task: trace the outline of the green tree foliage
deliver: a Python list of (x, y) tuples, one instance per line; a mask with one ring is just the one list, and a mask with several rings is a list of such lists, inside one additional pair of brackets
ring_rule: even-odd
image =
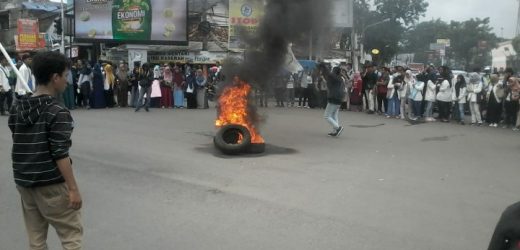
[[(365, 0), (355, 0), (354, 10), (355, 16), (355, 25), (357, 33), (364, 33), (363, 41), (365, 45), (365, 52), (369, 52), (373, 49), (379, 49), (381, 53), (378, 59), (383, 62), (389, 62), (393, 56), (399, 52), (400, 45), (402, 37), (408, 26), (415, 23), (427, 10), (428, 4), (425, 0), (374, 0), (375, 10), (370, 9), (369, 1)], [(380, 24), (372, 26), (374, 24), (380, 22)], [(389, 21), (382, 22), (387, 19)]]
[(515, 37), (512, 41), (512, 45), (514, 49), (517, 53), (520, 52), (520, 36)]
[(448, 59), (454, 60), (456, 65), (460, 65), (468, 69), (471, 67), (482, 67), (490, 63), (490, 51), (496, 46), (498, 39), (492, 31), (489, 18), (479, 19), (481, 18), (473, 18), (463, 22), (453, 21), (449, 23), (440, 20), (436, 20), (420, 23), (410, 29), (404, 37), (403, 50), (410, 53), (416, 53), (416, 62), (428, 62), (427, 53), (430, 43), (435, 43), (437, 39), (451, 39), (451, 46), (447, 52)]
[(428, 61), (428, 56), (430, 48), (430, 43), (435, 43), (437, 39), (444, 39), (448, 37), (450, 33), (450, 29), (449, 25), (445, 22), (438, 19), (433, 21), (422, 22), (410, 28), (405, 34), (403, 38), (403, 51), (406, 51), (415, 53), (415, 61), (420, 62), (424, 62)]
[(423, 0), (374, 0), (377, 12), (385, 18), (392, 18), (401, 23), (407, 26), (414, 24), (422, 16), (426, 13), (429, 4)]

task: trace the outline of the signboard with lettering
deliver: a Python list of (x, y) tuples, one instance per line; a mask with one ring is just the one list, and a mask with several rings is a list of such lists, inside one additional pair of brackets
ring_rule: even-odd
[(353, 27), (353, 15), (354, 1), (352, 0), (333, 0), (332, 3), (332, 18), (334, 26), (334, 27), (339, 28), (348, 28)]
[(18, 44), (17, 50), (33, 50), (39, 48), (40, 44), (39, 43), (39, 36), (40, 38), (38, 21), (29, 19), (18, 19), (17, 26), (17, 31), (18, 36), (17, 40)]
[(240, 35), (254, 34), (259, 26), (260, 21), (264, 14), (264, 2), (261, 0), (229, 0), (229, 50), (244, 50), (246, 47), (246, 45)]
[(155, 63), (168, 63), (170, 62), (183, 64), (187, 63), (192, 64), (215, 64), (218, 62), (222, 62), (229, 54), (225, 52), (211, 52), (203, 51), (199, 52), (181, 51), (175, 51), (167, 53), (161, 52), (148, 52), (148, 62)]
[(164, 0), (159, 1), (145, 0), (74, 0), (75, 20), (74, 19), (75, 30), (75, 38), (80, 41), (116, 41), (135, 44), (188, 44), (187, 22), (188, 16), (188, 5), (187, 0)]

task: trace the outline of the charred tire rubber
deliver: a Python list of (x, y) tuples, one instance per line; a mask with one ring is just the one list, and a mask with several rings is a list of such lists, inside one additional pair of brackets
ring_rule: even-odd
[[(239, 125), (226, 125), (221, 128), (217, 133), (214, 139), (214, 144), (221, 152), (225, 154), (234, 155), (244, 153), (248, 151), (251, 145), (251, 135), (249, 131), (246, 127)], [(242, 135), (242, 142), (238, 143), (240, 135)]]

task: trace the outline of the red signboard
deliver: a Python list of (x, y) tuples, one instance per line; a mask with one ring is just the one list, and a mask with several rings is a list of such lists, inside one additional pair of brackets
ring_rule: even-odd
[(18, 30), (18, 48), (21, 50), (31, 50), (39, 48), (39, 26), (37, 20), (23, 19), (18, 19), (18, 24), (17, 28)]

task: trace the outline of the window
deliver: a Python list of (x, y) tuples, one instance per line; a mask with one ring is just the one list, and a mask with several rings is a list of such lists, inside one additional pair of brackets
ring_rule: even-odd
[(8, 30), (9, 28), (9, 15), (3, 14), (5, 15), (0, 15), (0, 30)]

